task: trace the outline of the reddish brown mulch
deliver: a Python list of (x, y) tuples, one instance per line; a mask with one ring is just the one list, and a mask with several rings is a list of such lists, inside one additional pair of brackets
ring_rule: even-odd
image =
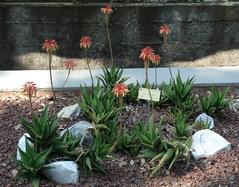
[[(85, 178), (81, 177), (79, 185), (60, 185), (48, 180), (41, 180), (42, 186), (129, 186), (181, 186), (185, 187), (190, 186), (198, 186), (202, 187), (209, 186), (229, 186), (234, 187), (239, 186), (239, 115), (228, 109), (215, 118), (215, 131), (232, 143), (232, 151), (225, 153), (221, 153), (211, 158), (195, 162), (192, 158), (188, 163), (182, 162), (178, 162), (170, 172), (164, 168), (155, 178), (149, 178), (148, 166), (139, 159), (120, 154), (114, 154), (112, 159), (104, 162), (104, 166), (108, 173), (107, 175), (102, 175), (94, 172), (92, 176)], [(30, 117), (30, 113), (27, 100), (21, 97), (14, 96), (0, 99), (0, 186), (25, 186), (31, 186), (25, 181), (14, 178), (17, 168), (14, 160), (16, 155), (16, 146), (19, 139), (25, 131), (20, 124), (19, 116)], [(61, 97), (54, 103), (50, 105), (50, 111), (55, 114), (63, 107), (74, 103), (74, 99), (65, 98)], [(130, 128), (138, 117), (133, 114), (128, 113), (121, 116), (121, 121), (128, 121), (127, 125)], [(34, 110), (40, 112), (44, 104), (50, 103), (46, 98), (37, 98), (34, 102)], [(132, 107), (138, 111), (140, 119), (145, 119), (147, 104), (139, 104)], [(155, 118), (158, 120), (159, 116), (166, 115), (167, 108), (155, 108)], [(84, 118), (80, 115), (76, 120), (72, 121), (64, 120), (60, 123), (62, 127), (72, 124)]]

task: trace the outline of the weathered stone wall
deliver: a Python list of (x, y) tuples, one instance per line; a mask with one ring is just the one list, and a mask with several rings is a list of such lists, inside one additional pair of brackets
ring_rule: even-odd
[[(197, 64), (198, 60), (205, 65), (221, 65), (221, 63), (229, 63), (233, 65), (239, 65), (239, 6), (214, 6), (196, 5), (192, 4), (183, 6), (155, 4), (155, 6), (123, 6), (119, 4), (114, 7), (114, 12), (110, 20), (110, 26), (114, 55), (116, 61), (119, 66), (130, 67), (142, 67), (142, 63), (139, 61), (138, 56), (141, 48), (147, 45), (151, 46), (162, 55), (162, 66), (169, 63)], [(65, 58), (72, 58), (76, 59), (80, 67), (86, 67), (82, 60), (83, 53), (79, 45), (79, 40), (82, 35), (88, 35), (92, 37), (93, 41), (93, 46), (90, 53), (91, 61), (92, 66), (97, 67), (105, 64), (109, 55), (104, 18), (100, 10), (100, 6), (48, 6), (42, 5), (34, 6), (0, 5), (0, 69), (47, 69), (47, 60), (46, 55), (41, 49), (42, 42), (47, 38), (55, 38), (58, 42), (60, 46), (60, 51), (54, 56), (54, 64), (55, 68), (63, 68), (62, 63)], [(158, 32), (160, 26), (164, 23), (168, 23), (171, 25), (173, 32), (170, 37), (168, 45), (166, 49), (162, 49), (162, 38)]]

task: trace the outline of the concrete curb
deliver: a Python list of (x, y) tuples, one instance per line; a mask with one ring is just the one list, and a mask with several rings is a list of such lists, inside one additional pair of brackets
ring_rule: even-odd
[[(179, 70), (181, 75), (185, 81), (188, 77), (195, 77), (195, 85), (203, 86), (216, 85), (229, 85), (227, 84), (239, 85), (239, 66), (234, 67), (199, 67), (177, 68), (171, 68), (174, 77)], [(22, 70), (20, 71), (0, 71), (0, 91), (14, 91), (20, 90), (25, 82), (30, 81), (34, 81), (40, 89), (50, 89), (49, 70)], [(82, 85), (90, 86), (91, 82), (90, 75), (88, 70), (77, 70), (72, 72), (66, 85), (64, 89), (73, 89), (78, 88)], [(127, 82), (127, 84), (136, 82), (143, 83), (145, 79), (145, 73), (143, 68), (134, 68), (130, 69), (125, 68), (124, 71), (124, 76), (131, 78)], [(67, 70), (53, 70), (53, 80), (55, 89), (61, 89), (63, 83), (67, 75)], [(158, 84), (169, 83), (170, 79), (169, 68), (157, 68)], [(94, 84), (98, 83), (97, 82), (96, 78), (102, 73), (102, 69), (95, 69), (92, 71), (94, 78)], [(155, 83), (154, 73), (155, 69), (150, 67), (149, 72), (149, 79), (150, 83)]]

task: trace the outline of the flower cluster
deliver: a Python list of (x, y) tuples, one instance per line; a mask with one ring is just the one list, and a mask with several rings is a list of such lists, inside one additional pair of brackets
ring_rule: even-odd
[(129, 92), (128, 87), (128, 86), (123, 83), (119, 83), (115, 84), (115, 85), (113, 89), (113, 93), (114, 93), (116, 97), (123, 97)]
[(26, 82), (23, 87), (23, 92), (30, 97), (35, 96), (37, 91), (37, 87), (35, 83), (31, 81), (27, 82)]
[(155, 53), (153, 49), (151, 47), (147, 46), (148, 47), (143, 48), (141, 51), (139, 58), (140, 58), (145, 62), (151, 62), (158, 65), (160, 63), (160, 59), (161, 59), (160, 55), (156, 54)]
[(105, 5), (105, 7), (101, 8), (102, 13), (106, 14), (104, 15), (108, 15), (112, 13), (113, 13), (112, 6), (110, 5)]
[(58, 45), (56, 41), (56, 40), (53, 39), (49, 40), (51, 39), (46, 39), (42, 46), (42, 48), (48, 52), (48, 53), (52, 53), (56, 51), (57, 51), (58, 47)]
[(77, 66), (75, 62), (71, 59), (67, 59), (69, 60), (64, 61), (64, 64), (65, 68), (69, 70), (70, 72), (72, 70), (73, 71), (76, 66)]
[(91, 47), (92, 43), (92, 41), (90, 37), (88, 36), (83, 36), (80, 40), (80, 46), (81, 48), (85, 48), (86, 49)]
[(163, 36), (164, 42), (164, 44), (165, 46), (168, 39), (169, 34), (171, 33), (171, 29), (169, 25), (167, 24), (163, 24), (160, 28), (160, 29), (159, 33)]
[(163, 24), (160, 28), (159, 34), (160, 33), (162, 35), (169, 35), (171, 33), (171, 29), (169, 25), (167, 24)]

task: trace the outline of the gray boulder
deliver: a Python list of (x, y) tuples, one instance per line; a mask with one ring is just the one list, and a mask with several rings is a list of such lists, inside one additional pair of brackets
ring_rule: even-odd
[(57, 117), (62, 118), (71, 119), (71, 120), (76, 118), (80, 113), (81, 112), (81, 108), (80, 108), (79, 104), (74, 104), (76, 105), (71, 105), (63, 108), (57, 115)]
[(208, 129), (202, 129), (204, 130), (197, 131), (192, 137), (192, 141), (191, 152), (193, 156), (195, 159), (206, 158), (210, 156), (212, 156), (219, 152), (224, 151), (230, 151), (231, 149), (231, 145), (228, 141), (218, 134)]
[(82, 139), (81, 143), (82, 145), (82, 143), (87, 144), (89, 145), (93, 143), (93, 138), (91, 134), (91, 130), (94, 130), (95, 128), (92, 124), (86, 121), (81, 121), (64, 130), (60, 132), (61, 137), (67, 130), (75, 137), (80, 137)]
[(80, 172), (78, 166), (75, 162), (71, 161), (55, 161), (57, 162), (53, 162), (44, 166), (43, 174), (47, 177), (56, 182), (62, 184), (74, 184), (78, 183), (80, 175)]
[[(30, 137), (31, 136), (27, 133), (22, 134), (24, 135), (19, 139), (17, 146), (24, 152), (26, 151), (26, 140), (28, 142), (30, 146), (34, 146), (33, 145), (26, 137)], [(17, 160), (21, 160), (21, 156), (20, 155), (18, 147), (17, 149)]]

